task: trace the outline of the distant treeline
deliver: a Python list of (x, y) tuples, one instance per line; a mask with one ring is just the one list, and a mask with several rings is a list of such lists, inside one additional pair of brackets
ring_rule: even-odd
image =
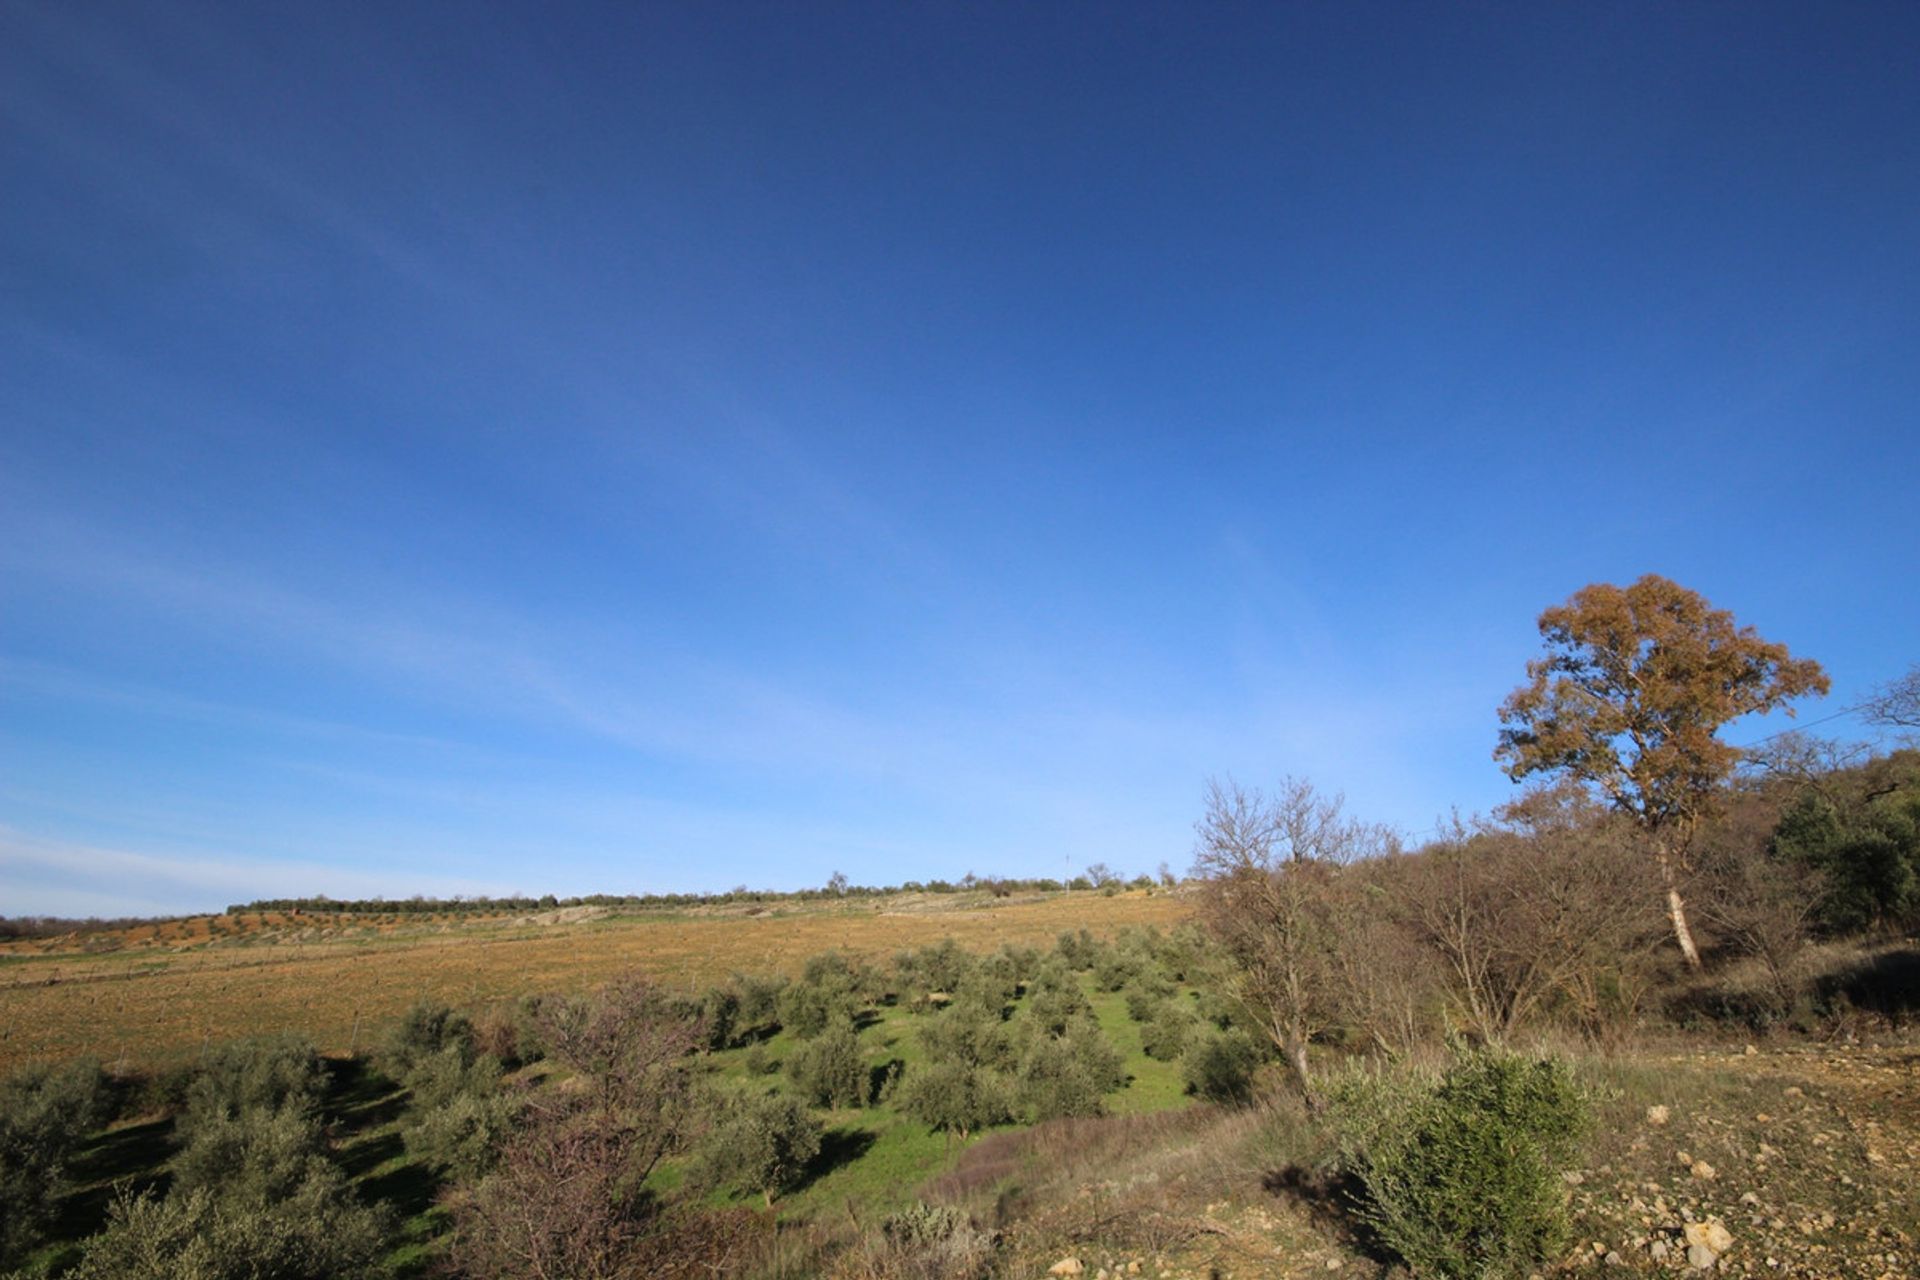
[(262, 899), (227, 907), (228, 914), (275, 912), (382, 914), (508, 913), (582, 907), (625, 909), (665, 909), (746, 903), (808, 902), (877, 897), (907, 893), (946, 894), (983, 891), (1002, 898), (1018, 892), (1113, 891), (1122, 887), (1147, 888), (1174, 883), (1170, 873), (1158, 878), (1143, 874), (1127, 881), (1103, 869), (1065, 881), (1048, 878), (1025, 879), (967, 876), (956, 882), (937, 879), (929, 882), (909, 881), (895, 886), (858, 886), (845, 883), (788, 891), (739, 887), (718, 893), (597, 894), (582, 896), (460, 896), (441, 898), (417, 895), (404, 899), (334, 899), (322, 895), (300, 898)]

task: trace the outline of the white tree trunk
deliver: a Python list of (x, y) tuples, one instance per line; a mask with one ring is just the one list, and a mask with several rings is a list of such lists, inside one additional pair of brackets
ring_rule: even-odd
[(1668, 908), (1676, 938), (1688, 966), (1695, 970), (1701, 969), (1702, 963), (1688, 925), (1684, 903), (1678, 889), (1670, 884), (1667, 890)]

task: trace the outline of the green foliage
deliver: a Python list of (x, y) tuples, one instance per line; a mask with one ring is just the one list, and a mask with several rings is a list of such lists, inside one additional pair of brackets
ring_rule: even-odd
[(264, 1200), (218, 1194), (207, 1187), (175, 1192), (163, 1200), (153, 1196), (124, 1197), (112, 1207), (108, 1228), (88, 1241), (82, 1259), (68, 1280), (367, 1280), (385, 1273), (380, 1263), (385, 1247), (386, 1224), (381, 1214), (355, 1200), (336, 1172), (299, 1183), (284, 1199)]
[(1024, 1004), (1022, 1019), (1027, 1026), (1050, 1035), (1061, 1035), (1074, 1019), (1090, 1014), (1091, 1007), (1075, 976), (1056, 960), (1043, 965), (1030, 984)]
[(421, 1058), (434, 1056), (454, 1046), (471, 1057), (474, 1034), (471, 1022), (446, 1004), (422, 999), (414, 1005), (388, 1035), (381, 1057), (386, 1070), (397, 1079), (405, 1076)]
[(1873, 927), (1909, 925), (1920, 919), (1920, 792), (1898, 790), (1846, 814), (1818, 792), (1808, 791), (1784, 814), (1771, 842), (1772, 855), (1817, 867), (1825, 883), (1818, 913), (1822, 924), (1833, 933), (1859, 932)]
[(67, 1189), (67, 1164), (78, 1143), (105, 1120), (107, 1085), (97, 1063), (88, 1060), (18, 1073), (0, 1084), (0, 1266), (18, 1257), (36, 1242), (60, 1195)]
[(1152, 967), (1152, 957), (1134, 948), (1114, 946), (1101, 949), (1093, 968), (1094, 982), (1099, 990), (1109, 992), (1119, 991)]
[(820, 1153), (822, 1136), (821, 1125), (798, 1099), (776, 1093), (743, 1095), (730, 1099), (723, 1107), (711, 1132), (698, 1144), (696, 1179), (707, 1186), (732, 1186), (760, 1194), (770, 1203), (776, 1194), (789, 1190), (800, 1181), (808, 1164)]
[(957, 1005), (923, 1027), (919, 1036), (927, 1060), (933, 1062), (954, 1061), (976, 1066), (1004, 1066), (1010, 1058), (1011, 1046), (1007, 1026), (997, 1014), (983, 1013), (969, 1006)]
[(325, 1079), (321, 1064), (311, 1045), (297, 1036), (285, 1035), (232, 1042), (211, 1051), (187, 1088), (185, 1112), (178, 1122), (177, 1133), (190, 1141), (199, 1127), (222, 1119), (236, 1119), (250, 1111), (312, 1110), (324, 1092)]
[(1061, 1035), (1034, 1035), (1020, 1061), (1016, 1087), (1019, 1107), (1034, 1122), (1065, 1116), (1095, 1116), (1104, 1113), (1103, 1095), (1126, 1082), (1120, 1057), (1091, 1018), (1075, 1018)]
[(1463, 1055), (1433, 1086), (1408, 1078), (1353, 1077), (1333, 1095), (1343, 1162), (1365, 1188), (1362, 1214), (1388, 1244), (1419, 1274), (1449, 1277), (1499, 1277), (1524, 1274), (1565, 1247), (1568, 1232), (1567, 1193), (1558, 1175), (1590, 1123), (1590, 1103), (1564, 1064), (1493, 1052)]
[(1011, 962), (996, 957), (977, 966), (963, 978), (954, 991), (948, 1014), (1004, 1020), (1016, 993), (1017, 981), (1013, 975)]
[(895, 966), (903, 991), (915, 994), (934, 992), (953, 993), (974, 967), (974, 958), (950, 937), (935, 945), (902, 952), (896, 959)]
[(754, 1034), (775, 1028), (779, 1023), (779, 999), (788, 984), (785, 978), (735, 974), (733, 982), (739, 1000), (736, 1018), (736, 1037), (743, 1039)]
[(1162, 1062), (1176, 1060), (1185, 1051), (1194, 1029), (1195, 1019), (1181, 1004), (1171, 999), (1162, 1001), (1141, 1030), (1142, 1050), (1151, 1058)]
[(1150, 969), (1134, 975), (1125, 987), (1125, 1001), (1130, 1019), (1139, 1023), (1149, 1022), (1158, 1015), (1175, 991), (1174, 985), (1157, 970)]
[(1006, 1079), (992, 1067), (950, 1058), (936, 1058), (907, 1074), (895, 1095), (897, 1105), (907, 1115), (933, 1129), (965, 1135), (1012, 1119), (1012, 1101)]
[(517, 1099), (501, 1087), (502, 1065), (488, 1054), (470, 1058), (455, 1044), (417, 1062), (404, 1081), (410, 1092), (407, 1109), (400, 1122), (400, 1134), (409, 1152), (461, 1181), (472, 1180), (487, 1171), (511, 1130)]
[(1259, 1049), (1248, 1035), (1236, 1029), (1212, 1030), (1197, 1036), (1189, 1034), (1182, 1059), (1182, 1076), (1188, 1091), (1206, 1100), (1218, 1102), (1243, 1102), (1251, 1096), (1253, 1074), (1260, 1061)]
[(305, 1108), (289, 1106), (277, 1110), (259, 1106), (236, 1115), (211, 1115), (198, 1124), (172, 1165), (174, 1189), (182, 1193), (201, 1189), (267, 1203), (286, 1198), (311, 1177), (324, 1176), (329, 1167), (324, 1140), (315, 1114)]
[(1057, 936), (1054, 954), (1069, 970), (1085, 970), (1094, 966), (1103, 950), (1102, 945), (1087, 929), (1083, 928), (1075, 932), (1063, 932)]
[(706, 990), (697, 1016), (704, 1030), (706, 1047), (714, 1052), (724, 1050), (736, 1044), (741, 1030), (741, 1000), (738, 992), (730, 987), (716, 987)]
[(778, 1003), (781, 1022), (787, 1031), (800, 1039), (810, 1039), (831, 1027), (850, 1025), (865, 1002), (872, 980), (836, 952), (827, 952), (813, 957), (808, 961), (801, 979), (787, 987), (780, 995)]
[(796, 1049), (786, 1062), (786, 1072), (797, 1090), (809, 1103), (830, 1107), (864, 1107), (869, 1100), (870, 1078), (869, 1067), (857, 1037), (850, 1028), (842, 1026), (828, 1029)]

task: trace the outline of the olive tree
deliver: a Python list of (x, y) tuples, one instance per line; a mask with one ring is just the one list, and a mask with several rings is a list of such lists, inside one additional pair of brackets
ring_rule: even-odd
[(1498, 709), (1503, 726), (1495, 756), (1515, 782), (1534, 774), (1561, 775), (1593, 788), (1636, 823), (1647, 840), (1665, 895), (1674, 936), (1689, 966), (1698, 967), (1699, 955), (1688, 924), (1682, 886), (1692, 839), (1742, 753), (1716, 737), (1721, 726), (1741, 716), (1783, 707), (1793, 698), (1827, 692), (1830, 683), (1817, 662), (1793, 658), (1784, 645), (1764, 640), (1697, 593), (1651, 573), (1624, 587), (1594, 583), (1539, 615), (1546, 655), (1527, 664), (1528, 679)]

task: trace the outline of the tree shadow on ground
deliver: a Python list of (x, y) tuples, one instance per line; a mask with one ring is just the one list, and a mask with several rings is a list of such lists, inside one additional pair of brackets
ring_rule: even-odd
[(412, 1218), (425, 1213), (432, 1208), (444, 1182), (438, 1173), (424, 1162), (416, 1160), (401, 1164), (387, 1172), (362, 1178), (358, 1183), (359, 1194), (367, 1203), (385, 1204), (403, 1219)]
[(1920, 948), (1909, 948), (1883, 952), (1821, 981), (1819, 993), (1825, 1002), (1843, 997), (1857, 1008), (1878, 1014), (1898, 1024), (1920, 1011)]
[(173, 1152), (171, 1119), (163, 1118), (144, 1123), (128, 1125), (99, 1134), (81, 1151), (70, 1172), (79, 1189), (62, 1199), (53, 1222), (52, 1237), (63, 1240), (77, 1240), (99, 1231), (106, 1223), (109, 1209), (123, 1190), (136, 1195), (153, 1189), (163, 1194), (170, 1179), (165, 1167)]
[(324, 1110), (336, 1134), (349, 1137), (391, 1122), (398, 1117), (406, 1102), (406, 1091), (380, 1071), (362, 1061), (322, 1059), (328, 1079)]
[(874, 1145), (875, 1135), (865, 1129), (842, 1127), (828, 1130), (823, 1134), (819, 1152), (808, 1165), (794, 1190), (802, 1190), (836, 1170), (857, 1161)]
[(1363, 1184), (1350, 1173), (1294, 1163), (1268, 1172), (1262, 1178), (1262, 1186), (1268, 1193), (1299, 1206), (1318, 1229), (1384, 1267), (1398, 1260), (1356, 1210), (1366, 1195)]
[(405, 1153), (405, 1145), (399, 1134), (390, 1132), (345, 1146), (338, 1151), (337, 1160), (342, 1170), (349, 1179), (357, 1180), (369, 1174), (381, 1165)]
[(904, 1071), (905, 1061), (898, 1057), (893, 1057), (882, 1063), (872, 1066), (869, 1070), (869, 1098), (880, 1099), (884, 1088)]

